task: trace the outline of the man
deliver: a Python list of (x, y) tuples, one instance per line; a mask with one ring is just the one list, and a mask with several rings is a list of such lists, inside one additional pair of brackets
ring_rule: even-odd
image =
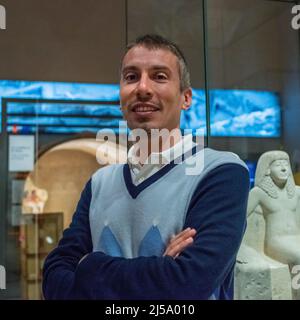
[[(186, 62), (178, 47), (164, 38), (154, 35), (145, 35), (129, 45), (122, 61), (120, 88), (121, 108), (130, 128), (144, 130), (146, 136), (138, 149), (134, 147), (129, 150), (128, 163), (108, 166), (97, 171), (85, 187), (70, 226), (65, 232), (58, 246), (47, 258), (44, 268), (43, 292), (46, 299), (231, 299), (233, 295), (233, 272), (237, 252), (243, 236), (249, 187), (249, 176), (246, 167), (239, 158), (231, 153), (219, 152), (209, 149), (199, 150), (188, 137), (182, 137), (179, 128), (181, 110), (190, 108), (192, 96)], [(151, 150), (152, 131), (165, 129), (173, 132), (160, 140), (155, 150)], [(202, 161), (203, 167), (197, 174), (186, 174), (191, 162)], [(182, 161), (178, 162), (178, 153)]]

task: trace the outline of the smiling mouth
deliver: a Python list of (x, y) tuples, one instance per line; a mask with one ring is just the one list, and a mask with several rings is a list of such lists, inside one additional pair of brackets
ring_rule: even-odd
[(139, 114), (151, 114), (151, 113), (159, 111), (159, 108), (154, 106), (148, 105), (144, 105), (141, 104), (134, 106), (132, 109), (133, 112)]

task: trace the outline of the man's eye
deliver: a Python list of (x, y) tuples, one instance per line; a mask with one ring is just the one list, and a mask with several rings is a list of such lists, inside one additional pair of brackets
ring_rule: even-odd
[(161, 80), (167, 80), (168, 77), (167, 76), (165, 73), (157, 73), (156, 75), (156, 79)]
[(137, 75), (133, 73), (129, 73), (124, 75), (124, 80), (127, 81), (134, 81), (137, 77)]

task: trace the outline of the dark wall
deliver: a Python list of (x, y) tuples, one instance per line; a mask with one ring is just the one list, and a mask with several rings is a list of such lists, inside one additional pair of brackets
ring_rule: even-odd
[(101, 1), (97, 0), (22, 0), (1, 0), (1, 5), (5, 6), (7, 18), (7, 30), (0, 30), (0, 79), (48, 80), (82, 82), (111, 83), (118, 83), (118, 69), (120, 56), (126, 42), (125, 13), (125, 7), (126, 1), (122, 0)]

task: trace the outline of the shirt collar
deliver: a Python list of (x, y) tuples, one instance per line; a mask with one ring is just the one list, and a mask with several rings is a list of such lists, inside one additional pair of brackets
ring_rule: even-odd
[(140, 169), (145, 166), (152, 165), (156, 165), (161, 166), (169, 163), (176, 158), (180, 156), (184, 153), (192, 149), (195, 144), (193, 141), (193, 137), (191, 133), (183, 136), (181, 140), (176, 143), (175, 145), (170, 148), (158, 153), (155, 152), (151, 153), (146, 162), (143, 167), (140, 163), (138, 163), (138, 158), (134, 155), (135, 144), (130, 148), (128, 152), (128, 164), (132, 167), (130, 168), (135, 168)]

